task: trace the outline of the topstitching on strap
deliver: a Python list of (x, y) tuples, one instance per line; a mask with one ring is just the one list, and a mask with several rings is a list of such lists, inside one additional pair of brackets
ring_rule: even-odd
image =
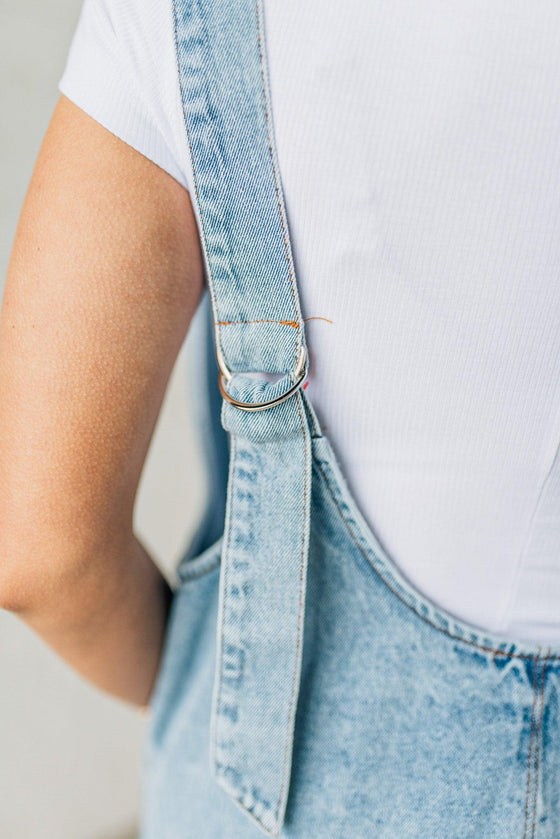
[(220, 350), (230, 370), (241, 370), (251, 356), (258, 370), (285, 374), (294, 367), (304, 335), (271, 121), (264, 40), (261, 0), (235, 0), (226, 4), (202, 0), (174, 0), (176, 47), (184, 116), (193, 168), (198, 216)]
[[(265, 52), (262, 0), (173, 0), (177, 62), (186, 133), (195, 186), (194, 200), (213, 308), (217, 349), (232, 376), (227, 382), (228, 394), (244, 402), (261, 403), (280, 396), (294, 385), (294, 375), (305, 340), (273, 133)], [(284, 401), (252, 414), (224, 401), (221, 420), (230, 434), (231, 454), (221, 569), (217, 657), (211, 724), (210, 764), (218, 782), (268, 835), (279, 835), (284, 818), (289, 785), (296, 708), (300, 681), (309, 534), (311, 471), (310, 433), (301, 390)], [(247, 372), (280, 374), (279, 381), (249, 377)]]

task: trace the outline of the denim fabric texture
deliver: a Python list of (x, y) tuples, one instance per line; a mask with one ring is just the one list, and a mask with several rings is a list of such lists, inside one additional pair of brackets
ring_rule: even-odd
[[(362, 518), (304, 390), (264, 411), (246, 412), (223, 401), (220, 419), (230, 441), (226, 499), (223, 430), (218, 427), (216, 389), (210, 385), (205, 400), (213, 485), (207, 517), (180, 565), (161, 665), (151, 702), (152, 716), (145, 756), (140, 839), (254, 839), (264, 834), (302, 839), (560, 839), (559, 651), (489, 635), (438, 608), (407, 582)], [(274, 141), (266, 62), (262, 0), (173, 0), (178, 70), (188, 146), (196, 185), (194, 201), (203, 249), (216, 348), (233, 374), (226, 386), (231, 396), (256, 405), (288, 391), (305, 338)], [(200, 340), (201, 359), (207, 358), (208, 340)]]

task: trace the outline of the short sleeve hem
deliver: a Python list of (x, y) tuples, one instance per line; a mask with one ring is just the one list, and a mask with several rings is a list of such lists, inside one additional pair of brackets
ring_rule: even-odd
[(153, 122), (147, 109), (139, 99), (134, 87), (129, 84), (110, 48), (95, 26), (82, 13), (68, 55), (65, 67), (57, 86), (59, 91), (111, 132), (165, 170), (188, 190), (188, 185), (184, 174), (179, 167), (161, 131)]

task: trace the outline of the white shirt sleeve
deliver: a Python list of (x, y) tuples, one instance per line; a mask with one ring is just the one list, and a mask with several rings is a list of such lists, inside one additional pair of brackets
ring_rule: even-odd
[(63, 74), (58, 83), (58, 90), (114, 134), (163, 168), (188, 189), (190, 178), (184, 153), (178, 80), (174, 65), (172, 25), (166, 4), (145, 0), (83, 0), (80, 16), (72, 39)]

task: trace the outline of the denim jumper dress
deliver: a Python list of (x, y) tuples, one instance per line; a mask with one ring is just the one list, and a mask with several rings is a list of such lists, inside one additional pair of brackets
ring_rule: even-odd
[[(172, 0), (177, 63), (187, 142), (195, 179), (194, 200), (211, 306), (203, 304), (198, 314), (197, 384), (203, 385), (195, 399), (204, 426), (212, 485), (208, 513), (180, 563), (162, 660), (150, 704), (152, 711), (144, 762), (140, 839), (258, 839), (263, 836), (319, 839), (560, 839), (560, 650), (488, 634), (437, 607), (405, 579), (361, 516), (305, 392), (307, 349), (274, 140), (266, 59), (262, 0)], [(204, 333), (206, 313), (211, 313), (211, 329)]]

